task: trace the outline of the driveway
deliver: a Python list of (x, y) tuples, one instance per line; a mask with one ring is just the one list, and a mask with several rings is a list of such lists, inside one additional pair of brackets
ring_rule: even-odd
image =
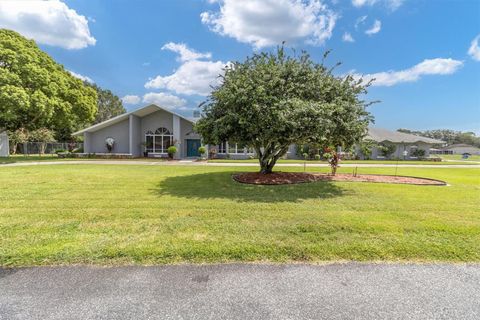
[(427, 265), (395, 264), (369, 264), (346, 263), (325, 265), (275, 265), (253, 264), (195, 265), (136, 267), (91, 267), (85, 266), (0, 269), (0, 319), (238, 319), (480, 319), (480, 265), (431, 264)]

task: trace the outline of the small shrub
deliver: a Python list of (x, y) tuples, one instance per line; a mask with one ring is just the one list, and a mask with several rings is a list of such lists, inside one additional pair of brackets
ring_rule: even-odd
[(381, 154), (383, 156), (386, 158), (390, 158), (395, 152), (397, 148), (396, 145), (392, 144), (381, 144), (377, 147)]
[(198, 151), (201, 156), (203, 156), (206, 152), (206, 148), (203, 146), (202, 146), (198, 148)]
[(84, 151), (83, 147), (81, 148), (77, 148), (72, 150), (72, 153), (84, 153)]
[(65, 153), (68, 151), (64, 149), (56, 149), (54, 152), (57, 154), (61, 153)]
[(177, 147), (173, 146), (170, 146), (167, 150), (167, 151), (169, 158), (173, 159), (174, 156), (177, 151)]
[(318, 161), (322, 158), (321, 157), (319, 154), (315, 154), (314, 158), (317, 162)]
[(422, 158), (425, 157), (425, 150), (421, 149), (417, 149), (413, 150), (411, 154), (412, 154), (413, 158), (414, 157)]
[(305, 152), (305, 153), (302, 154), (303, 158), (306, 160), (310, 159), (309, 158), (309, 154)]

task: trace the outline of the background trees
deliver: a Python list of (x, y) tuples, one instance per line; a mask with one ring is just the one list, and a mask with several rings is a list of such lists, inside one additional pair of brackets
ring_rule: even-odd
[(298, 56), (287, 55), (282, 46), (274, 53), (257, 53), (242, 62), (236, 62), (225, 68), (222, 84), (213, 90), (208, 100), (202, 105), (204, 116), (197, 122), (196, 131), (201, 134), (207, 144), (217, 144), (225, 140), (254, 148), (259, 158), (262, 173), (270, 173), (277, 160), (285, 154), (291, 144), (317, 143), (324, 146), (341, 146), (347, 148), (360, 141), (365, 135), (372, 116), (365, 110), (366, 104), (358, 97), (366, 92), (366, 87), (361, 80), (354, 80), (351, 76), (337, 77), (332, 74), (332, 69), (312, 61), (307, 53), (303, 52)]
[(463, 143), (480, 147), (480, 137), (477, 137), (475, 133), (471, 132), (466, 132), (443, 129), (432, 130), (418, 131), (406, 129), (398, 129), (399, 132), (408, 133), (426, 137), (442, 140), (449, 144), (449, 145), (454, 144), (459, 144)]
[(97, 101), (97, 112), (93, 123), (99, 123), (119, 115), (125, 113), (126, 111), (124, 107), (120, 98), (114, 94), (109, 90), (103, 89), (95, 84), (86, 84), (90, 86), (96, 90), (98, 98)]
[(73, 76), (61, 65), (57, 63), (47, 54), (39, 49), (33, 40), (28, 40), (14, 31), (0, 29), (0, 127), (4, 127), (12, 134), (21, 128), (32, 131), (42, 128), (52, 130), (56, 139), (63, 141), (70, 140), (72, 132), (94, 123), (100, 122), (125, 112), (121, 100), (109, 90), (105, 90), (94, 84), (87, 83)]
[(82, 81), (74, 77), (45, 53), (38, 48), (34, 41), (28, 40), (17, 33), (9, 30), (0, 29), (0, 126), (13, 131), (20, 128), (33, 130), (44, 127), (55, 131), (57, 138), (64, 138), (69, 137), (71, 132), (93, 121), (97, 109), (96, 105), (97, 95), (94, 89), (84, 85)]

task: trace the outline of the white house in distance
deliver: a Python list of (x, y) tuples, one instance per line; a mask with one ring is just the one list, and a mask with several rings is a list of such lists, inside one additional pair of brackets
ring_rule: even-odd
[[(109, 153), (106, 143), (106, 139), (113, 139), (114, 145), (111, 154), (122, 155), (128, 157), (139, 157), (147, 155), (151, 157), (167, 157), (167, 148), (173, 145), (177, 147), (176, 159), (195, 157), (199, 156), (198, 148), (202, 145), (200, 136), (193, 131), (194, 121), (155, 104), (151, 104), (133, 111), (126, 113), (76, 132), (72, 135), (84, 135), (84, 153), (101, 155)], [(429, 150), (434, 145), (443, 145), (444, 141), (378, 128), (369, 128), (367, 138), (379, 143), (388, 143), (396, 145), (396, 150), (392, 157), (403, 159), (416, 159), (413, 155), (414, 149), (421, 149), (425, 151), (425, 157), (429, 157)], [(254, 156), (254, 151), (250, 148), (233, 143), (224, 142), (215, 146), (217, 158), (243, 159)], [(293, 159), (301, 157), (297, 154), (296, 145), (291, 145), (286, 156)], [(377, 149), (373, 148), (370, 159), (382, 159)]]
[(439, 154), (463, 154), (480, 155), (480, 148), (471, 145), (465, 144), (453, 144), (436, 151)]

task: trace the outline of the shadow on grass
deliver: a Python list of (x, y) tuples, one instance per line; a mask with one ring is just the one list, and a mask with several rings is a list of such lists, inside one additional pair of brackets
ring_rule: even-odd
[(237, 182), (232, 179), (232, 174), (239, 173), (232, 171), (227, 172), (213, 172), (198, 174), (174, 176), (168, 177), (160, 182), (153, 191), (157, 195), (162, 196), (166, 195), (191, 199), (216, 199), (223, 198), (237, 201), (273, 203), (278, 202), (294, 202), (309, 199), (323, 199), (343, 196), (344, 190), (333, 183), (328, 181), (323, 181), (290, 185), (278, 185), (274, 186), (242, 184)]

